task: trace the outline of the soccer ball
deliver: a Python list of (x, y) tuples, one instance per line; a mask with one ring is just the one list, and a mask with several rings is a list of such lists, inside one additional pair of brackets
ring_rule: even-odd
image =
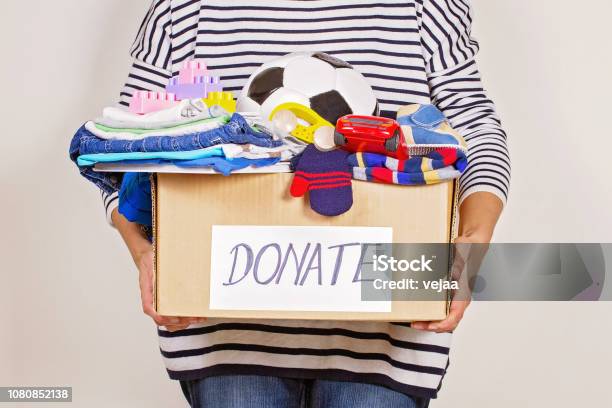
[(378, 116), (379, 112), (378, 102), (374, 93), (364, 76), (344, 61), (322, 52), (291, 53), (264, 64), (253, 73), (247, 82), (237, 102), (237, 112), (259, 112), (263, 120), (269, 120), (271, 112), (279, 105), (289, 102), (299, 103), (313, 110), (333, 125), (343, 116), (353, 114)]

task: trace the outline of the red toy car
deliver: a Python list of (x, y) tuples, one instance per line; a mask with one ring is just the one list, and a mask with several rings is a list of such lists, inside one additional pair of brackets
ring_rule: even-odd
[(381, 154), (399, 159), (408, 159), (408, 151), (404, 135), (399, 124), (395, 120), (381, 117), (353, 115), (347, 115), (338, 120), (334, 136), (334, 141), (336, 145), (353, 152), (368, 152)]

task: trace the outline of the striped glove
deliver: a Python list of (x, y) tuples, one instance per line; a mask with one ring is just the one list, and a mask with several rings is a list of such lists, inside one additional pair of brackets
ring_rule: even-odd
[(352, 174), (347, 159), (348, 153), (341, 150), (336, 150), (328, 152), (321, 152), (312, 144), (305, 149), (296, 166), (296, 171), (290, 189), (291, 196), (302, 197), (309, 191), (310, 206), (317, 213), (327, 216), (336, 216), (347, 212), (352, 206), (353, 202), (351, 178)]

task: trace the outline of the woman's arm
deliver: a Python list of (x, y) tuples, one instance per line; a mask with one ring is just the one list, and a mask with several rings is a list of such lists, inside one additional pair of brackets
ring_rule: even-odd
[(127, 246), (132, 257), (139, 271), (139, 285), (141, 293), (141, 299), (143, 312), (152, 318), (158, 326), (164, 326), (170, 331), (183, 330), (193, 323), (199, 323), (207, 319), (201, 318), (169, 317), (161, 316), (155, 311), (153, 299), (154, 265), (153, 247), (138, 224), (130, 222), (115, 208), (111, 215), (113, 223), (119, 232)]
[[(465, 264), (475, 251), (475, 257), (484, 256), (486, 245), (477, 245), (470, 250), (470, 245), (460, 244), (488, 244), (492, 238), (495, 227), (507, 198), (510, 180), (510, 161), (506, 141), (506, 134), (496, 113), (495, 105), (486, 95), (475, 59), (479, 46), (471, 34), (472, 13), (470, 3), (465, 0), (424, 0), (421, 10), (421, 35), (424, 55), (426, 59), (428, 79), (433, 103), (449, 118), (450, 123), (467, 141), (469, 165), (459, 182), (460, 204), (459, 236), (455, 242), (462, 248), (457, 248), (454, 269), (466, 274)], [(449, 315), (444, 321), (412, 323), (414, 328), (439, 332), (449, 332), (456, 328), (469, 304), (469, 296), (456, 296), (451, 303)]]
[[(120, 94), (119, 104), (127, 108), (135, 90), (160, 91), (165, 90), (165, 85), (171, 76), (171, 52), (172, 48), (170, 30), (171, 25), (170, 0), (152, 0), (151, 5), (141, 25), (130, 51), (133, 61), (127, 80)], [(108, 220), (116, 227), (125, 242), (139, 272), (139, 282), (143, 312), (151, 317), (157, 325), (164, 326), (171, 331), (183, 329), (192, 323), (203, 322), (204, 318), (165, 317), (160, 315), (155, 311), (153, 299), (154, 281), (154, 259), (153, 248), (139, 225), (131, 222), (118, 212), (118, 193), (109, 194), (103, 194), (102, 198), (105, 206)]]
[(134, 262), (138, 265), (146, 254), (152, 251), (152, 245), (148, 240), (142, 228), (138, 224), (128, 221), (123, 215), (118, 212), (118, 208), (113, 210), (111, 215), (113, 223), (119, 232), (127, 246)]
[(503, 209), (503, 203), (496, 195), (486, 192), (476, 192), (465, 198), (460, 208), (459, 237), (464, 238), (469, 238), (470, 242), (488, 244), (491, 240), (495, 227)]
[(505, 204), (507, 198), (510, 181), (510, 163), (505, 132), (496, 111), (496, 107), (484, 88), (475, 58), (480, 45), (471, 35), (472, 10), (468, 0), (423, 0), (420, 12), (421, 17), (420, 26), (422, 49), (426, 63), (427, 77), (432, 101), (445, 115), (453, 126), (463, 137), (467, 143), (469, 164), (460, 181), (460, 204), (474, 192), (488, 192), (494, 194)]
[[(455, 297), (451, 303), (448, 316), (445, 320), (437, 322), (415, 322), (410, 326), (416, 329), (438, 332), (450, 332), (454, 331), (462, 319), (465, 312), (470, 303), (468, 284), (463, 283), (469, 281), (468, 264), (475, 263), (468, 260), (472, 251), (476, 257), (484, 257), (487, 245), (491, 240), (496, 224), (502, 212), (503, 203), (497, 196), (488, 192), (476, 192), (466, 197), (460, 208), (459, 237), (455, 240), (456, 252), (461, 252), (452, 269), (458, 268), (458, 274), (468, 274), (462, 278), (455, 276), (462, 284), (464, 289), (463, 295)], [(475, 249), (470, 244), (477, 244)], [(479, 265), (480, 261), (474, 262)]]

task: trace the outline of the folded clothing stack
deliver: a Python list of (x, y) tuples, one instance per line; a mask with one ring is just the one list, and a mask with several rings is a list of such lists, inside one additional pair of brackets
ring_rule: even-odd
[(422, 105), (416, 104), (403, 107), (398, 111), (397, 120), (401, 127), (408, 146), (409, 159), (400, 160), (380, 154), (363, 152), (349, 155), (347, 160), (352, 167), (354, 179), (402, 185), (414, 185), (433, 184), (458, 178), (465, 170), (467, 166), (467, 145), (461, 135), (452, 128), (443, 113), (432, 105)]
[(142, 115), (132, 113), (116, 108), (105, 108), (103, 118), (85, 123), (73, 137), (70, 148), (70, 157), (78, 166), (82, 175), (108, 193), (116, 191), (121, 187), (122, 173), (96, 172), (93, 167), (99, 163), (127, 164), (136, 166), (144, 164), (172, 164), (184, 167), (208, 167), (227, 175), (236, 170), (248, 167), (270, 166), (282, 161), (288, 161), (299, 152), (298, 147), (274, 139), (268, 130), (254, 125), (239, 114), (229, 115), (220, 106), (207, 107), (200, 99), (184, 100), (170, 108)]

